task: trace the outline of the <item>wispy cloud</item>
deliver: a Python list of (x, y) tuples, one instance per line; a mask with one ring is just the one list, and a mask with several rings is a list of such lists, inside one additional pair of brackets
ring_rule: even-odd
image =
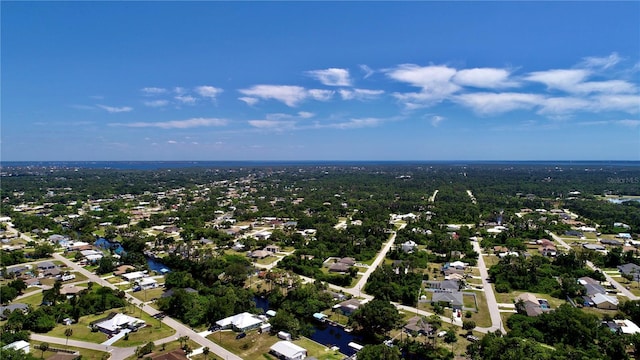
[(211, 118), (191, 118), (193, 119), (158, 122), (143, 122), (121, 123), (112, 123), (108, 125), (113, 126), (139, 128), (151, 128), (174, 129), (184, 129), (198, 127), (212, 127), (225, 126), (229, 122), (225, 119)]
[(593, 126), (612, 125), (616, 125), (625, 127), (634, 128), (640, 127), (640, 120), (634, 119), (625, 119), (621, 120), (606, 120), (584, 121), (576, 123), (581, 126)]
[(607, 57), (585, 57), (582, 62), (577, 66), (587, 68), (592, 68), (607, 69), (612, 67), (619, 63), (622, 59), (615, 51)]
[(445, 120), (445, 117), (437, 115), (433, 115), (432, 117), (431, 115), (430, 121), (432, 126), (437, 127), (441, 122)]
[(141, 91), (146, 95), (157, 95), (164, 94), (168, 92), (168, 90), (164, 88), (154, 87), (146, 87), (141, 89)]
[(280, 131), (292, 129), (295, 125), (295, 121), (290, 121), (268, 120), (249, 120), (248, 123), (252, 126), (256, 128), (262, 129), (275, 130)]
[(133, 108), (128, 106), (120, 107), (116, 107), (98, 104), (96, 106), (110, 113), (116, 113), (129, 112), (133, 110)]
[[(291, 107), (294, 107), (307, 98), (312, 98), (316, 100), (325, 101), (329, 100), (333, 95), (333, 91), (328, 90), (314, 89), (308, 90), (301, 86), (281, 85), (257, 85), (246, 89), (240, 89), (239, 92), (249, 97), (249, 99), (271, 99), (279, 101)], [(247, 101), (247, 97), (239, 99), (248, 103), (252, 102), (250, 105), (256, 104), (253, 100)]]
[(190, 105), (194, 105), (196, 102), (196, 98), (190, 95), (178, 95), (173, 98), (175, 99), (181, 103), (183, 104)]
[(259, 99), (254, 97), (239, 97), (238, 99), (246, 103), (247, 105), (252, 106), (259, 102)]
[(216, 98), (216, 96), (223, 92), (223, 89), (218, 88), (211, 86), (199, 86), (195, 88), (195, 92), (202, 97), (214, 99)]
[(378, 97), (383, 94), (384, 94), (384, 90), (355, 89), (350, 90), (346, 89), (341, 89), (338, 91), (343, 100), (349, 100), (353, 99), (362, 100), (369, 100), (374, 99)]
[(155, 100), (151, 101), (145, 101), (142, 103), (146, 106), (151, 107), (163, 107), (168, 105), (169, 103), (169, 101), (165, 100)]
[(499, 89), (519, 86), (519, 82), (510, 79), (510, 71), (498, 68), (475, 68), (473, 69), (466, 69), (458, 71), (453, 77), (453, 81), (459, 85), (480, 88)]
[(318, 127), (324, 127), (340, 129), (354, 129), (361, 128), (374, 127), (378, 126), (386, 120), (379, 118), (355, 118), (344, 122), (332, 123), (322, 125)]
[(346, 87), (351, 86), (351, 82), (349, 72), (347, 69), (335, 68), (330, 68), (322, 70), (316, 70), (308, 71), (307, 74), (321, 82), (323, 85), (330, 86), (342, 86)]
[(588, 77), (592, 74), (591, 71), (584, 69), (554, 69), (552, 70), (533, 72), (524, 78), (529, 81), (543, 83), (549, 90), (559, 90), (574, 94), (605, 93), (613, 94), (626, 93), (632, 93), (636, 91), (636, 86), (624, 80), (592, 81), (586, 81)]
[(504, 113), (509, 111), (525, 109), (531, 109), (540, 104), (544, 101), (544, 96), (536, 94), (520, 93), (491, 93), (484, 92), (480, 93), (470, 93), (458, 95), (455, 100), (461, 104), (470, 108), (478, 114), (487, 115)]
[(266, 117), (267, 120), (276, 120), (297, 119), (305, 119), (313, 117), (315, 114), (308, 112), (301, 111), (296, 114), (274, 113), (267, 114)]
[(362, 64), (358, 66), (364, 73), (364, 74), (363, 78), (366, 79), (372, 75), (373, 75), (375, 71), (368, 66), (369, 65)]

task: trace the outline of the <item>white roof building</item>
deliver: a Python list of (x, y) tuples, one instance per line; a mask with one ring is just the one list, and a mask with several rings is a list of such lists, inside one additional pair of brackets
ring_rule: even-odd
[(257, 317), (256, 315), (245, 312), (233, 316), (222, 319), (215, 323), (222, 328), (232, 328), (237, 331), (244, 331), (259, 327), (263, 320)]
[(155, 288), (159, 285), (155, 279), (149, 277), (145, 277), (135, 282), (143, 290), (148, 289)]
[(630, 320), (624, 319), (626, 320), (614, 320), (615, 323), (619, 326), (620, 326), (620, 330), (625, 334), (633, 334), (640, 333), (640, 327), (639, 327), (634, 323)]
[(605, 308), (612, 309), (617, 308), (619, 302), (617, 298), (599, 293), (597, 293), (591, 297), (592, 301), (593, 301), (597, 308)]
[(301, 360), (305, 358), (307, 354), (307, 350), (289, 341), (279, 341), (272, 346), (271, 345), (270, 351), (278, 356), (287, 360)]
[(30, 343), (23, 340), (19, 340), (11, 343), (3, 347), (2, 349), (13, 349), (17, 351), (22, 351), (25, 353), (29, 353), (30, 351)]
[(102, 331), (109, 334), (113, 334), (118, 333), (121, 329), (130, 327), (131, 326), (138, 327), (146, 322), (145, 321), (120, 313), (118, 313), (110, 319), (104, 321), (96, 324), (97, 327)]
[(138, 272), (125, 273), (121, 275), (121, 277), (128, 281), (135, 281), (141, 279), (145, 277), (148, 277), (148, 274), (146, 272), (140, 271), (136, 271)]

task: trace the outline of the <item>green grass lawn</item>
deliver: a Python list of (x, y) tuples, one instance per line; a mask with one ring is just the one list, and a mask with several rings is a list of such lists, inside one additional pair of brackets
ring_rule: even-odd
[(270, 255), (262, 259), (256, 259), (255, 262), (259, 264), (266, 265), (268, 265), (272, 263), (278, 259), (278, 258), (279, 257)]
[(125, 280), (119, 277), (115, 276), (112, 277), (110, 277), (102, 280), (105, 280), (111, 284), (117, 284), (125, 281)]
[(484, 292), (476, 292), (476, 297), (478, 305), (477, 312), (472, 312), (471, 320), (475, 321), (477, 326), (484, 327), (488, 327), (492, 325), (489, 311), (486, 299)]
[(62, 338), (66, 338), (65, 331), (68, 328), (72, 329), (73, 333), (70, 339), (95, 343), (101, 343), (107, 340), (107, 336), (101, 332), (92, 332), (89, 326), (90, 323), (96, 320), (106, 317), (108, 312), (96, 315), (89, 315), (81, 317), (77, 323), (68, 326), (62, 325), (58, 325), (45, 335)]
[(476, 303), (473, 296), (463, 294), (463, 306), (467, 308), (473, 308), (477, 310), (476, 307)]
[(34, 291), (32, 295), (26, 297), (16, 302), (23, 303), (28, 305), (32, 305), (34, 307), (38, 307), (42, 303), (43, 295), (41, 289), (37, 288), (36, 289), (41, 291)]
[(152, 289), (146, 290), (131, 293), (132, 296), (141, 301), (151, 301), (151, 299), (158, 298), (162, 295), (165, 289), (166, 288), (160, 287)]
[(176, 331), (165, 324), (163, 324), (154, 318), (144, 312), (141, 313), (139, 309), (129, 314), (129, 315), (143, 320), (146, 322), (147, 326), (138, 330), (139, 331), (129, 333), (129, 337), (128, 340), (121, 339), (115, 342), (113, 346), (122, 347), (126, 347), (143, 345), (149, 342), (161, 339), (173, 335)]
[[(268, 354), (271, 346), (281, 339), (276, 337), (267, 333), (260, 334), (256, 331), (248, 332), (246, 338), (235, 340), (237, 333), (230, 331), (222, 331), (208, 336), (209, 339), (219, 344), (228, 350), (246, 360), (252, 360), (277, 359)], [(307, 349), (307, 356), (311, 357), (315, 357), (321, 360), (336, 360), (343, 359), (344, 355), (331, 350), (324, 346), (306, 338), (301, 338), (292, 342)]]
[[(495, 296), (498, 303), (504, 303), (513, 304), (516, 297), (523, 293), (526, 293), (526, 291), (514, 291), (507, 293), (501, 293), (495, 292), (495, 288), (494, 290)], [(540, 299), (546, 299), (554, 310), (557, 307), (566, 302), (565, 300), (554, 298), (548, 294), (535, 293), (531, 293)], [(494, 286), (492, 283), (492, 289)]]

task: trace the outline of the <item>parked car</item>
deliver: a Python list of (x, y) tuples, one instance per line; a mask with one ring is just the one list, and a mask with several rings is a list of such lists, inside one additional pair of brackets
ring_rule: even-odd
[(473, 335), (470, 335), (466, 336), (466, 338), (468, 341), (475, 342), (480, 340), (479, 338)]
[(236, 337), (236, 339), (241, 339), (247, 336), (247, 334), (243, 332), (241, 333), (239, 333)]

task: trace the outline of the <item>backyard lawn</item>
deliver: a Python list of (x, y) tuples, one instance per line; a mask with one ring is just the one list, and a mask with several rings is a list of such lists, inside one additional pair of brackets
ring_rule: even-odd
[(35, 356), (43, 356), (45, 359), (57, 354), (57, 351), (52, 351), (59, 349), (75, 351), (79, 352), (83, 359), (98, 360), (107, 359), (111, 356), (108, 352), (104, 352), (100, 351), (61, 345), (57, 344), (49, 344), (50, 350), (43, 352), (38, 348), (41, 342), (32, 342), (31, 350), (30, 352)]
[[(209, 335), (207, 338), (217, 343), (246, 360), (254, 360), (275, 359), (277, 358), (268, 354), (271, 346), (281, 339), (267, 333), (260, 334), (256, 331), (250, 331), (245, 338), (237, 340), (236, 337), (237, 333), (232, 331), (223, 331)], [(340, 360), (345, 356), (320, 344), (314, 342), (306, 338), (301, 338), (292, 342), (306, 349), (308, 357), (315, 357), (320, 360)]]

